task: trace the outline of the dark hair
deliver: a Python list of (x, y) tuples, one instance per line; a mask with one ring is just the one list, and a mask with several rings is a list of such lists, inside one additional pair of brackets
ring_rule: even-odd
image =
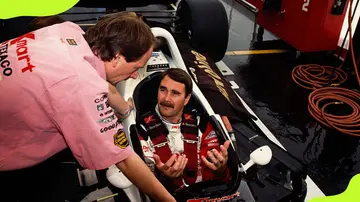
[(161, 76), (162, 78), (161, 80), (166, 76), (177, 82), (181, 83), (185, 85), (185, 96), (187, 96), (192, 93), (192, 88), (193, 86), (191, 78), (187, 72), (181, 69), (177, 68), (171, 68), (164, 72), (163, 72)]
[(127, 62), (131, 62), (139, 60), (155, 43), (155, 38), (151, 31), (150, 27), (138, 17), (135, 13), (123, 11), (118, 13), (107, 15), (100, 19), (97, 24), (90, 28), (86, 31), (85, 38), (94, 53), (104, 61), (111, 61), (117, 54), (122, 54)]
[(52, 16), (48, 16), (38, 17), (35, 18), (29, 23), (28, 28), (29, 31), (34, 31), (38, 29), (40, 29), (44, 27), (49, 26), (56, 24), (66, 22), (62, 18), (56, 15)]

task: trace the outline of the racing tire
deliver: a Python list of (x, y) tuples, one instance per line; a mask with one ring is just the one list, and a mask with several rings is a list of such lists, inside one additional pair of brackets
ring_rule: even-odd
[(178, 19), (176, 26), (190, 42), (191, 46), (197, 51), (203, 54), (208, 54), (211, 59), (215, 62), (222, 60), (227, 49), (229, 37), (229, 27), (227, 14), (224, 5), (218, 0), (181, 0), (178, 5), (177, 15)]
[[(291, 202), (304, 202), (307, 194), (307, 184), (305, 180), (305, 179), (302, 178), (297, 180), (299, 180), (299, 182), (293, 182), (293, 192), (291, 200)], [(297, 184), (294, 184), (295, 183)]]

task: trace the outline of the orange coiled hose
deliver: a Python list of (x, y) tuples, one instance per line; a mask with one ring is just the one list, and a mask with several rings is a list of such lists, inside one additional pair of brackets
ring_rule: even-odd
[(333, 77), (332, 80), (332, 85), (340, 85), (344, 83), (347, 79), (347, 75), (346, 72), (339, 68), (334, 69), (334, 67), (328, 66), (322, 66), (314, 64), (311, 64), (307, 65), (299, 65), (294, 68), (292, 72), (292, 77), (295, 83), (296, 83), (300, 86), (306, 89), (313, 90), (326, 86), (329, 84), (330, 77), (334, 71)]
[[(333, 128), (345, 134), (356, 136), (360, 136), (360, 93), (358, 92), (343, 88), (337, 87), (327, 87), (329, 84), (330, 76), (333, 75), (332, 82), (330, 85), (337, 86), (343, 84), (347, 79), (347, 74), (341, 69), (343, 64), (334, 70), (333, 67), (311, 64), (309, 65), (300, 65), (294, 68), (292, 72), (292, 77), (295, 83), (306, 89), (313, 90), (308, 97), (308, 109), (312, 117), (327, 127)], [(355, 59), (352, 41), (352, 33), (351, 18), (353, 0), (350, 0), (348, 20), (349, 24), (349, 48), (357, 79), (360, 87), (360, 77)], [(338, 104), (346, 104), (352, 109), (352, 113), (347, 115), (334, 115), (327, 112), (327, 108), (332, 105), (336, 105)]]
[[(308, 109), (311, 115), (317, 120), (324, 125), (328, 127), (333, 128), (343, 133), (350, 135), (356, 136), (360, 136), (360, 93), (350, 90), (344, 88), (334, 87), (324, 87), (314, 91), (309, 95), (308, 100), (309, 102)], [(327, 109), (332, 105), (337, 105), (339, 104), (346, 104), (351, 107), (352, 113), (348, 115), (341, 116), (337, 115), (333, 115), (327, 112)]]

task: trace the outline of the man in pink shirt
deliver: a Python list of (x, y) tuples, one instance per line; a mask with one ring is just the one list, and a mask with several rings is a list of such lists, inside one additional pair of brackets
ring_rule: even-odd
[(137, 70), (145, 65), (151, 55), (155, 39), (149, 27), (141, 20), (133, 16), (121, 13), (103, 18), (85, 33), (79, 26), (70, 22), (60, 23), (37, 30), (0, 44), (0, 103), (1, 107), (0, 120), (0, 171), (8, 171), (22, 169), (34, 166), (48, 159), (57, 153), (69, 147), (77, 161), (85, 168), (96, 170), (104, 169), (114, 164), (142, 191), (158, 201), (174, 201), (174, 199), (156, 179), (141, 159), (137, 156), (129, 145), (121, 126), (108, 100), (108, 82), (113, 85), (125, 79), (137, 77)]

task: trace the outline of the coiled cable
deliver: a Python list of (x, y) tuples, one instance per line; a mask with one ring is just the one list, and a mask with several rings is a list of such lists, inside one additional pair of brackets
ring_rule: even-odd
[[(306, 89), (313, 90), (308, 97), (308, 108), (309, 112), (317, 121), (326, 126), (337, 130), (345, 134), (356, 136), (360, 136), (360, 93), (356, 91), (334, 86), (339, 86), (345, 82), (348, 78), (346, 72), (342, 70), (343, 63), (340, 67), (336, 68), (328, 66), (323, 66), (314, 64), (306, 65), (300, 65), (295, 67), (292, 72), (292, 77), (295, 83)], [(352, 28), (351, 24), (352, 20), (352, 6), (353, 0), (350, 0), (349, 5), (348, 26), (349, 24), (349, 51), (355, 71), (356, 78), (360, 87), (360, 78), (357, 65), (355, 59), (352, 38)], [(335, 115), (330, 112), (330, 106), (339, 105), (339, 104), (348, 105), (352, 110), (351, 114), (341, 115)]]
[[(355, 91), (343, 88), (337, 87), (324, 87), (311, 92), (308, 98), (309, 103), (308, 105), (308, 109), (311, 115), (318, 121), (324, 125), (328, 127), (333, 128), (345, 134), (356, 136), (360, 136), (360, 93)], [(348, 105), (352, 109), (352, 113), (347, 115), (336, 115), (329, 113), (331, 105), (339, 105), (339, 104), (343, 105), (344, 104)]]

